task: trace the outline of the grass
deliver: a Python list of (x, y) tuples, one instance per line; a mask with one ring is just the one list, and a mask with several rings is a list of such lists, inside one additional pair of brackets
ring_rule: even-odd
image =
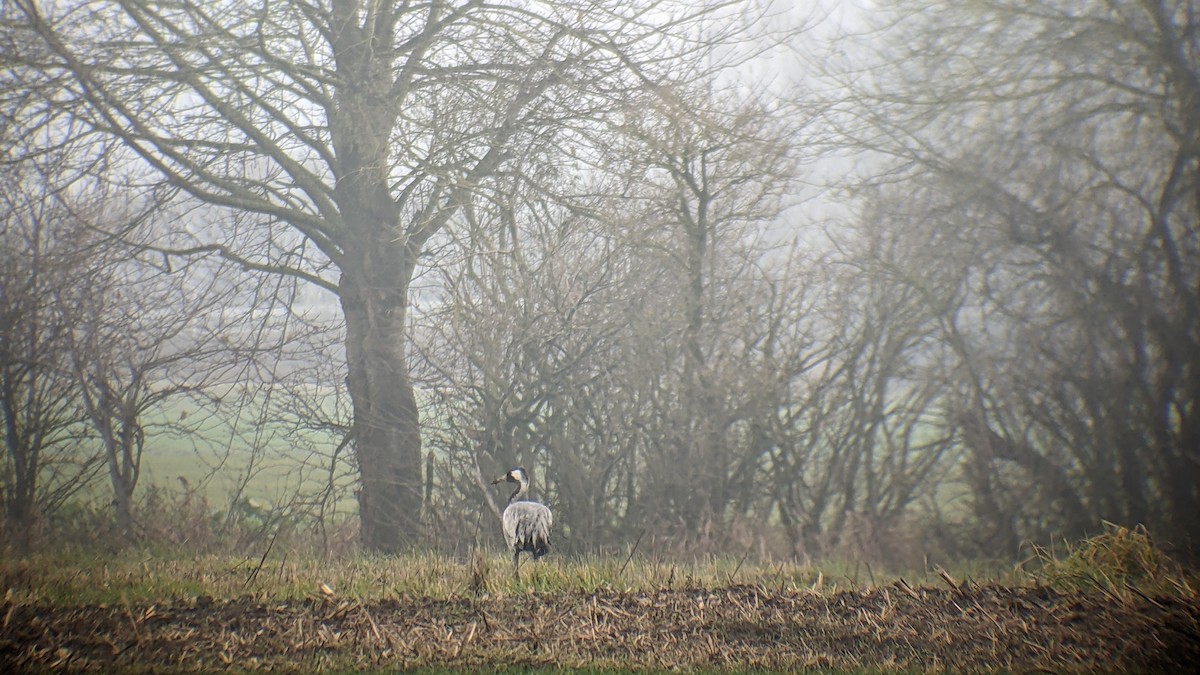
[(817, 566), (788, 563), (752, 563), (729, 557), (712, 557), (687, 561), (667, 561), (624, 556), (550, 557), (536, 563), (522, 556), (519, 579), (513, 578), (510, 558), (506, 554), (477, 552), (465, 561), (433, 553), (416, 553), (399, 556), (357, 555), (331, 559), (285, 551), (268, 555), (193, 554), (169, 549), (133, 549), (107, 554), (68, 549), (0, 560), (0, 585), (14, 602), (77, 605), (207, 597), (226, 599), (249, 595), (271, 600), (330, 597), (374, 601), (402, 596), (418, 596), (432, 599), (594, 591), (641, 592), (686, 589), (711, 590), (750, 584), (777, 592), (804, 592), (826, 594), (886, 586), (901, 578), (914, 585), (944, 586), (944, 574), (952, 579), (1007, 585), (1048, 585), (1065, 590), (1096, 590), (1126, 599), (1133, 594), (1196, 597), (1193, 582), (1140, 532), (1114, 528), (1102, 535), (1073, 545), (1062, 558), (1043, 550), (1040, 568), (1026, 571), (966, 565), (933, 574), (866, 572), (866, 566), (833, 562)]
[[(936, 570), (928, 581), (911, 573), (903, 585), (892, 575), (847, 562), (808, 566), (720, 556), (677, 562), (627, 554), (576, 558), (557, 554), (535, 564), (522, 559), (520, 579), (514, 579), (509, 558), (500, 553), (448, 556), (425, 552), (397, 556), (349, 555), (325, 559), (284, 547), (263, 553), (190, 555), (181, 549), (132, 550), (103, 554), (67, 547), (23, 558), (0, 557), (0, 659), (33, 671), (61, 668), (154, 672), (185, 669), (283, 670), (289, 672), (450, 672), (605, 672), (678, 668), (702, 672), (806, 671), (836, 673), (1095, 671), (1099, 669), (1170, 672), (1200, 658), (1194, 588), (1156, 552), (1147, 551), (1144, 533), (1113, 528), (1100, 537), (1075, 543), (1060, 558), (1048, 555), (1035, 570), (987, 577), (987, 568)], [(1130, 593), (1128, 602), (1112, 602), (1107, 595), (1152, 580), (1175, 595), (1173, 599)], [(1126, 580), (1108, 589), (1070, 585), (1084, 578)], [(1069, 594), (1049, 591), (1045, 584), (1062, 586)]]
[[(217, 387), (209, 394), (223, 402), (218, 406), (182, 397), (168, 398), (144, 414), (140, 422), (146, 434), (138, 491), (142, 492), (153, 487), (166, 492), (183, 493), (178, 478), (185, 477), (193, 491), (215, 506), (250, 498), (276, 505), (287, 502), (298, 494), (313, 494), (327, 485), (330, 456), (342, 438), (334, 432), (309, 428), (307, 420), (277, 409), (278, 401), (266, 390), (235, 387)], [(111, 488), (104, 476), (86, 486), (79, 498), (105, 502), (111, 499)], [(354, 480), (343, 466), (335, 480), (342, 496), (339, 511), (354, 506), (349, 496)], [(322, 399), (314, 392), (314, 404), (323, 404), (330, 418), (336, 418), (333, 395)]]
[(1114, 599), (1127, 602), (1135, 596), (1143, 597), (1161, 595), (1197, 598), (1195, 581), (1155, 543), (1143, 526), (1128, 528), (1105, 522), (1103, 533), (1066, 546), (1062, 554), (1043, 547), (1034, 547), (1035, 560), (1041, 565), (1031, 573), (1036, 581), (1065, 590), (1098, 591)]
[(195, 554), (165, 549), (132, 549), (109, 555), (73, 550), (35, 554), (22, 560), (0, 559), (0, 590), (8, 589), (10, 599), (21, 604), (88, 605), (205, 597), (227, 599), (248, 595), (270, 600), (285, 600), (325, 596), (369, 602), (407, 595), (436, 599), (600, 591), (643, 592), (686, 589), (715, 590), (737, 585), (755, 585), (778, 592), (834, 593), (892, 583), (897, 576), (879, 574), (859, 580), (854, 565), (839, 563), (817, 566), (788, 563), (752, 563), (729, 557), (712, 557), (687, 561), (665, 561), (621, 556), (549, 557), (535, 563), (522, 555), (519, 580), (513, 577), (510, 557), (502, 553), (474, 554), (469, 560), (457, 560), (430, 552), (395, 556), (358, 555), (330, 560), (311, 555), (273, 554), (263, 561), (258, 555)]
[(715, 589), (737, 584), (757, 584), (779, 590), (837, 591), (840, 584), (827, 574), (807, 566), (739, 564), (738, 559), (716, 558), (679, 563), (600, 557), (572, 559), (548, 558), (535, 564), (522, 557), (519, 579), (514, 579), (507, 554), (476, 555), (472, 560), (459, 561), (434, 554), (412, 554), (401, 556), (359, 556), (330, 560), (304, 556), (273, 556), (266, 560), (217, 554), (197, 556), (160, 551), (130, 550), (114, 554), (96, 555), (79, 552), (39, 553), (22, 560), (8, 558), (0, 562), (0, 580), (14, 602), (77, 605), (204, 597), (225, 598), (253, 595), (274, 601), (326, 595), (370, 601), (408, 595), (439, 599), (473, 596), (608, 590), (635, 592), (665, 589)]
[(438, 599), (540, 593), (612, 591), (633, 592), (680, 589), (717, 589), (737, 585), (755, 585), (778, 592), (800, 591), (826, 594), (884, 586), (900, 578), (913, 585), (940, 586), (949, 578), (1009, 585), (1048, 584), (1068, 589), (1100, 586), (1115, 594), (1134, 585), (1146, 592), (1183, 592), (1194, 595), (1185, 577), (1141, 533), (1114, 530), (1100, 537), (1078, 543), (1060, 559), (1041, 549), (1041, 566), (1031, 571), (980, 563), (963, 563), (946, 570), (913, 570), (898, 574), (853, 561), (826, 561), (818, 565), (753, 561), (720, 555), (688, 560), (667, 560), (627, 554), (578, 557), (554, 555), (535, 563), (522, 555), (519, 580), (513, 578), (510, 558), (506, 554), (474, 551), (466, 559), (430, 552), (391, 556), (357, 554), (329, 557), (284, 546), (264, 553), (262, 541), (240, 556), (160, 546), (105, 552), (65, 545), (21, 558), (0, 557), (0, 592), (7, 590), (14, 602), (77, 605), (207, 597), (228, 599), (248, 595), (277, 600), (327, 596), (373, 601), (405, 595)]

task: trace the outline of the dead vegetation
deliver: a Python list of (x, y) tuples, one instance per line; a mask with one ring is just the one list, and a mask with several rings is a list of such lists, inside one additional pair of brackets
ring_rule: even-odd
[(1105, 522), (1103, 533), (1068, 546), (1063, 554), (1057, 555), (1051, 550), (1040, 547), (1035, 548), (1035, 556), (1040, 567), (1034, 577), (1058, 588), (1099, 591), (1116, 601), (1125, 601), (1134, 596), (1173, 594), (1195, 597), (1196, 593), (1179, 564), (1155, 544), (1147, 530), (1140, 526), (1131, 529)]
[(1141, 532), (1110, 528), (1104, 535), (1069, 548), (1060, 558), (1044, 551), (1036, 569), (1003, 584), (973, 580), (939, 568), (920, 583), (873, 577), (866, 586), (833, 571), (712, 561), (690, 566), (611, 559), (534, 565), (518, 584), (493, 559), (478, 554), (460, 562), (433, 557), (278, 562), (252, 569), (215, 558), (187, 562), (132, 557), (72, 565), (40, 560), (0, 564), (0, 578), (7, 590), (0, 605), (0, 672), (18, 672), (385, 671), (401, 669), (668, 669), (857, 672), (1192, 672), (1200, 662), (1200, 603), (1187, 578)]
[(148, 672), (229, 669), (292, 671), (507, 667), (697, 669), (940, 671), (1130, 671), (1188, 672), (1200, 663), (1200, 611), (1195, 602), (1175, 597), (1115, 604), (1101, 595), (1039, 587), (923, 588), (897, 581), (885, 586), (830, 594), (742, 585), (713, 589), (533, 593), (437, 599), (408, 595), (368, 602), (326, 596), (274, 602), (248, 596), (226, 600), (208, 598), (74, 607), (4, 603), (0, 642), (0, 661), (8, 672), (55, 670)]

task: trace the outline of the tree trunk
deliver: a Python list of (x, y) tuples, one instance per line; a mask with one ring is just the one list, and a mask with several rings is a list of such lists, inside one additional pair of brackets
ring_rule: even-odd
[(134, 536), (134, 523), (132, 503), (133, 486), (121, 481), (114, 483), (114, 497), (113, 504), (116, 511), (117, 526), (122, 540), (127, 543), (132, 543)]
[[(144, 442), (144, 433), (134, 414), (121, 420), (121, 432), (113, 437), (115, 442), (109, 449), (108, 460), (111, 480), (114, 491), (114, 505), (116, 509), (118, 527), (125, 542), (132, 543), (135, 537), (133, 510), (133, 495), (140, 477), (140, 464)], [(109, 426), (109, 433), (114, 432)]]
[(366, 247), (354, 262), (342, 266), (341, 301), (347, 322), (346, 353), (349, 366), (347, 384), (354, 408), (353, 433), (361, 482), (359, 502), (363, 544), (367, 549), (383, 553), (397, 553), (418, 535), (421, 498), (421, 443), (415, 394), (405, 357), (407, 292), (414, 261), (405, 249), (394, 242), (377, 242), (377, 247)]
[(407, 233), (400, 223), (402, 210), (390, 194), (391, 136), (396, 124), (398, 99), (393, 81), (394, 52), (379, 45), (392, 45), (397, 14), (386, 4), (363, 9), (357, 2), (337, 2), (331, 4), (330, 35), (339, 77), (329, 126), (336, 158), (337, 181), (334, 193), (344, 228), (334, 228), (341, 248), (339, 296), (346, 320), (347, 387), (353, 404), (353, 434), (360, 478), (359, 505), (363, 547), (380, 553), (397, 553), (417, 536), (421, 498), (421, 444), (417, 406), (405, 354), (408, 291), (420, 246), (413, 234), (427, 227), (420, 223)]

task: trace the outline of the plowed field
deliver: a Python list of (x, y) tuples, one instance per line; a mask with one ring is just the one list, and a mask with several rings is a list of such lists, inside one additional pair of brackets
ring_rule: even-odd
[(1, 604), (0, 671), (186, 671), (270, 669), (274, 671), (529, 668), (767, 670), (1095, 672), (1099, 671), (1200, 672), (1200, 609), (1192, 600), (1140, 597), (1123, 602), (1102, 594), (1066, 594), (1040, 587), (913, 588), (898, 581), (888, 586), (826, 594), (748, 586), (703, 590), (563, 592), (439, 600), (413, 596), (363, 603), (350, 599), (328, 598), (273, 602), (249, 597), (225, 601), (200, 598), (145, 604), (73, 607)]

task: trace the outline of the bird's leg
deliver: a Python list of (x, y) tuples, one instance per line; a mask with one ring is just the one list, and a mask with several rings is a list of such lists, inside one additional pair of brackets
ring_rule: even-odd
[(515, 551), (513, 557), (513, 569), (514, 579), (519, 581), (519, 573), (518, 568), (519, 560), (519, 551)]

